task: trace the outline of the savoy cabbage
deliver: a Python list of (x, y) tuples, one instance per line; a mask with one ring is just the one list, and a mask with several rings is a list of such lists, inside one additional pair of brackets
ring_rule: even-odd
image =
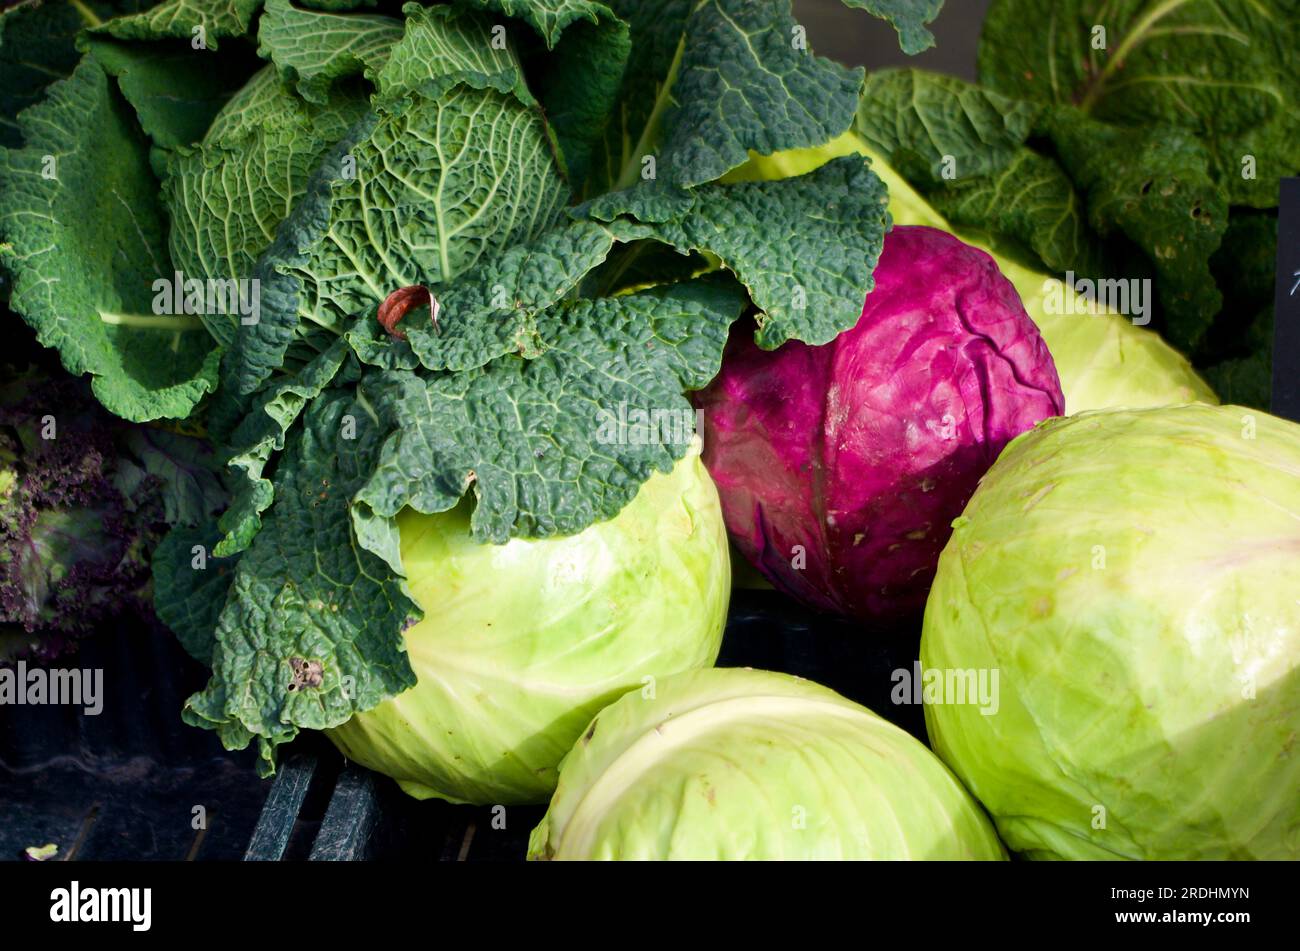
[[(214, 675), (184, 710), (187, 721), (217, 730), (228, 747), (259, 743), (264, 770), (298, 729), (334, 727), (415, 682), (400, 635), (420, 615), (404, 580), (394, 517), (401, 510), (445, 512), (473, 493), (472, 533), (482, 543), (573, 533), (618, 514), (652, 473), (669, 471), (688, 444), (600, 440), (597, 414), (619, 405), (690, 413), (688, 394), (716, 375), (730, 325), (749, 312), (765, 349), (792, 339), (821, 344), (857, 321), (888, 224), (885, 189), (863, 159), (847, 156), (790, 182), (718, 183), (752, 154), (819, 145), (853, 123), (864, 75), (813, 54), (786, 0), (478, 0), (429, 4), (366, 0), (77, 0), (26, 0), (0, 17), (0, 263), (11, 279), (11, 305), (116, 414), (135, 420), (199, 415), (223, 452), (234, 496), (218, 523), (175, 531), (155, 555), (158, 610)], [(923, 50), (942, 0), (847, 0), (896, 26), (904, 50)], [(323, 672), (310, 690), (291, 691), (290, 663), (311, 656)], [(400, 325), (375, 319), (385, 301)]]

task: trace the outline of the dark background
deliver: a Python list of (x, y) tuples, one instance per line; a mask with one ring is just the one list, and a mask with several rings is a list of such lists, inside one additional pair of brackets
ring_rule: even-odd
[(840, 0), (794, 0), (795, 19), (807, 28), (810, 44), (815, 52), (852, 65), (862, 65), (869, 69), (907, 65), (955, 75), (971, 80), (975, 79), (975, 60), (980, 26), (992, 0), (946, 0), (942, 11), (930, 28), (936, 39), (936, 46), (917, 56), (908, 56), (899, 49), (896, 33), (889, 24), (861, 10), (847, 8)]

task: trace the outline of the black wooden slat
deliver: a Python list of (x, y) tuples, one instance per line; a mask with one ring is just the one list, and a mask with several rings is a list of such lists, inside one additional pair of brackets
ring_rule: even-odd
[(289, 757), (283, 762), (253, 834), (245, 856), (245, 861), (278, 861), (283, 858), (295, 824), (318, 764), (318, 757), (313, 753), (298, 753)]
[(380, 815), (374, 776), (370, 771), (350, 763), (339, 778), (310, 855), (311, 861), (354, 861), (368, 858), (367, 847)]

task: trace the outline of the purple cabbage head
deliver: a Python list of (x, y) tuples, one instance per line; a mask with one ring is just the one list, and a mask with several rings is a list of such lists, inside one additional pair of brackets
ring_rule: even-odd
[(737, 547), (774, 586), (813, 607), (865, 620), (896, 621), (912, 617), (924, 606), (940, 552), (977, 483), (1008, 442), (1043, 419), (1063, 414), (1063, 397), (1052, 358), (1016, 292), (989, 255), (942, 231), (925, 227), (897, 227), (888, 234), (859, 323), (820, 348), (792, 342), (774, 351), (761, 351), (741, 327), (732, 335), (719, 377), (698, 398), (705, 417), (705, 462), (719, 489), (727, 526)]

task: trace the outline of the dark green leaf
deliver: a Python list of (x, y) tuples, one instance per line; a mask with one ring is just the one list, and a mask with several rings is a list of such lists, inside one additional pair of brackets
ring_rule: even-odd
[[(1277, 204), (1276, 180), (1300, 170), (1300, 76), (1295, 67), (1295, 52), (1300, 46), (1300, 0), (995, 0), (984, 25), (979, 56), (980, 81), (1005, 95), (1044, 102), (1076, 105), (1095, 119), (1140, 131), (1156, 126), (1175, 126), (1200, 140), (1209, 151), (1210, 173), (1229, 203), (1271, 208)], [(1253, 170), (1242, 163), (1253, 156)]]
[(966, 232), (987, 232), (1007, 238), (1027, 249), (1051, 272), (1061, 273), (1069, 269), (1088, 276), (1104, 273), (1104, 260), (1097, 238), (1088, 225), (1085, 206), (1069, 178), (1054, 159), (1034, 151), (1027, 144), (1044, 109), (1041, 105), (1014, 100), (948, 76), (910, 69), (880, 71), (867, 78), (854, 129), (917, 187), (943, 216)]
[(158, 198), (158, 183), (150, 172), (147, 143), (101, 66), (87, 58), (70, 77), (51, 86), (47, 99), (24, 112), (20, 122), (26, 145), (23, 150), (0, 150), (0, 246), (10, 244), (3, 261), (14, 279), (10, 305), (34, 327), (43, 346), (57, 348), (71, 373), (92, 373), (95, 394), (111, 411), (133, 420), (185, 416), (213, 383), (218, 360), (213, 344), (198, 317), (184, 313), (158, 314), (155, 281), (171, 281), (173, 274), (165, 243), (165, 219)]
[(190, 698), (182, 715), (189, 724), (217, 730), (227, 748), (242, 748), (256, 737), (260, 752), (259, 773), (274, 772), (274, 747), (291, 740), (301, 728), (328, 729), (416, 683), (402, 643), (403, 626), (419, 614), (399, 579), (379, 557), (359, 546), (348, 516), (349, 500), (374, 472), (381, 443), (393, 428), (351, 391), (330, 391), (313, 401), (279, 465), (277, 481), (281, 489), (260, 533), (241, 558), (217, 626), (212, 661), (213, 677), (206, 689)]
[(1164, 311), (1166, 337), (1177, 347), (1195, 350), (1223, 302), (1208, 263), (1218, 248), (1228, 224), (1228, 204), (1209, 173), (1209, 153), (1197, 139), (1179, 128), (1124, 129), (1089, 119), (1076, 110), (1061, 107), (1052, 116), (1047, 127), (1066, 171), (1085, 198), (1090, 226), (1104, 239), (1122, 235), (1143, 251), (1155, 273), (1156, 289)]
[(94, 28), (93, 32), (125, 40), (185, 39), (194, 49), (218, 50), (220, 39), (239, 36), (247, 33), (253, 17), (262, 5), (262, 0), (166, 0), (156, 6), (135, 14), (116, 18)]
[(934, 45), (934, 37), (925, 27), (937, 17), (943, 5), (943, 0), (841, 0), (848, 6), (866, 10), (874, 15), (890, 22), (898, 32), (901, 49), (910, 54), (920, 53)]
[(599, 199), (577, 213), (610, 221), (624, 214), (647, 224), (644, 236), (652, 236), (683, 252), (710, 252), (745, 285), (760, 312), (756, 340), (764, 349), (774, 349), (792, 338), (820, 346), (859, 321), (865, 296), (873, 286), (871, 277), (883, 243), (887, 220), (885, 188), (863, 159), (851, 156), (835, 159), (807, 175), (783, 181), (702, 186), (689, 193), (674, 193), (662, 208), (655, 205), (661, 193), (653, 184)]
[(296, 85), (297, 92), (309, 102), (321, 105), (327, 103), (330, 84), (340, 78), (382, 68), (392, 47), (403, 35), (403, 22), (389, 17), (360, 14), (345, 15), (297, 9), (287, 0), (267, 0), (258, 28), (259, 54), (272, 61), (285, 82)]
[(226, 556), (245, 550), (261, 528), (261, 514), (273, 503), (274, 485), (262, 475), (272, 454), (283, 450), (287, 433), (306, 405), (334, 381), (349, 351), (345, 341), (337, 338), (334, 344), (292, 377), (278, 381), (257, 398), (254, 409), (228, 439), (232, 448), (227, 463), (237, 480), (234, 498), (219, 523), (222, 535), (214, 550), (217, 555)]
[[(272, 67), (266, 67), (223, 109), (199, 147), (180, 149), (168, 160), (162, 195), (171, 217), (170, 252), (177, 270), (194, 277), (245, 280), (252, 277), (257, 258), (269, 247), (281, 223), (305, 192), (311, 175), (326, 154), (366, 112), (365, 98), (354, 89), (334, 89), (325, 105), (319, 107), (302, 103), (278, 80)], [(204, 316), (210, 333), (226, 348), (232, 345), (241, 328), (238, 315), (221, 313)]]
[(222, 54), (220, 58), (208, 51), (194, 51), (184, 44), (124, 43), (93, 37), (86, 42), (89, 50), (109, 75), (117, 79), (122, 94), (134, 109), (140, 125), (156, 146), (167, 150), (192, 144), (203, 138), (216, 115), (253, 72), (245, 57)]
[[(433, 101), (419, 96), (390, 110), (382, 108), (357, 127), (324, 164), (257, 267), (262, 289), (262, 319), (239, 335), (234, 349), (241, 390), (249, 393), (282, 363), (284, 352), (301, 319), (342, 332), (355, 316), (369, 316), (394, 289), (417, 284), (436, 286), (472, 269), (484, 258), (543, 233), (561, 213), (566, 192), (537, 110), (495, 90), (459, 85)], [(355, 163), (352, 175), (343, 172), (345, 162)]]
[(411, 318), (404, 327), (411, 348), (423, 366), (433, 370), (462, 370), (478, 368), (498, 357), (513, 353), (534, 356), (541, 350), (537, 316), (570, 294), (588, 273), (604, 261), (616, 242), (638, 235), (643, 230), (626, 221), (604, 224), (596, 221), (565, 221), (531, 242), (516, 245), (436, 292), (440, 307), (437, 333), (429, 320)]
[(0, 12), (0, 147), (16, 148), (21, 146), (17, 117), (22, 110), (39, 101), (50, 84), (71, 74), (82, 56), (75, 42), (81, 30), (119, 13), (134, 12), (149, 0), (126, 0), (112, 3), (89, 0), (74, 4), (65, 0), (25, 0)]
[[(367, 391), (374, 405), (392, 406), (398, 425), (374, 474), (356, 496), (357, 535), (370, 550), (394, 552), (396, 543), (391, 518), (407, 504), (422, 512), (444, 511), (456, 505), (471, 485), (477, 499), (471, 523), (476, 539), (500, 543), (517, 536), (531, 537), (572, 534), (618, 513), (654, 470), (667, 471), (685, 452), (694, 431), (694, 412), (683, 391), (702, 387), (717, 373), (729, 328), (745, 306), (745, 294), (730, 281), (710, 280), (670, 286), (623, 297), (573, 302), (548, 311), (537, 323), (544, 353), (534, 360), (506, 356), (480, 369), (425, 378), (406, 373), (385, 374)], [(689, 424), (672, 430), (679, 439), (620, 437), (613, 420), (635, 418), (637, 411)]]
[(173, 528), (153, 552), (152, 565), (155, 611), (159, 619), (171, 629), (188, 653), (205, 665), (211, 666), (215, 639), (215, 629), (233, 580), (238, 558), (220, 559), (212, 557), (213, 547), (221, 535), (213, 523), (205, 525)]

